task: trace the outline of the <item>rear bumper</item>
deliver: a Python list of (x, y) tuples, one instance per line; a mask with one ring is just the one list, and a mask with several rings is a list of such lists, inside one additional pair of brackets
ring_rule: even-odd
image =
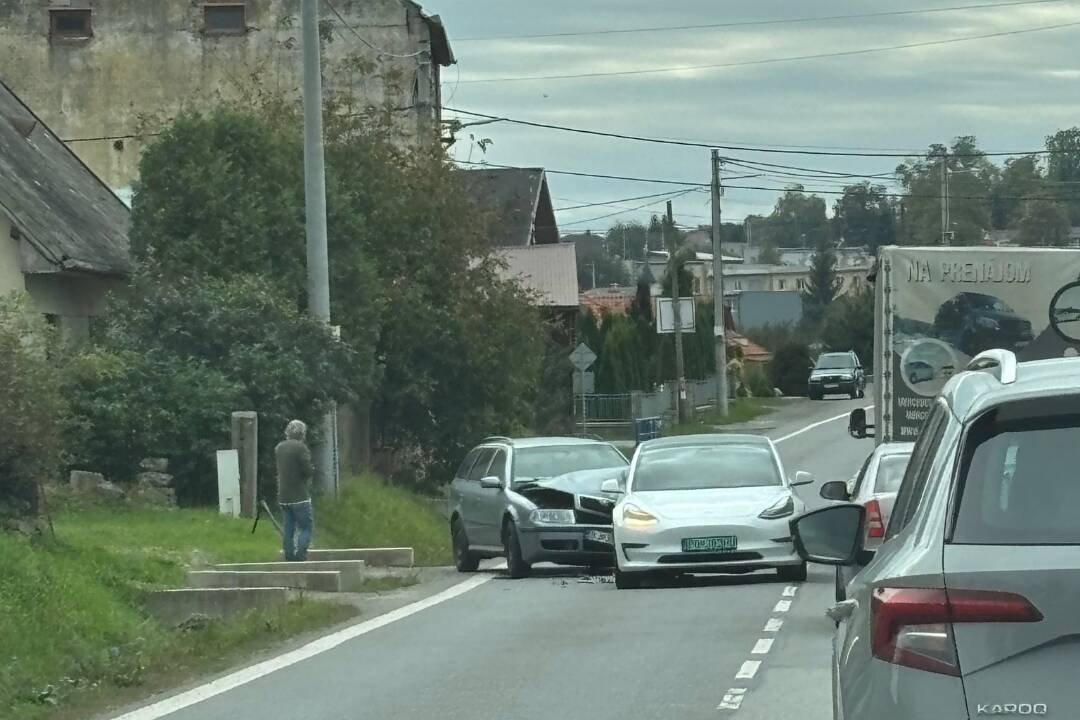
[(519, 528), (519, 539), (523, 558), (527, 563), (548, 562), (569, 565), (587, 565), (610, 566), (614, 565), (614, 546), (586, 538), (587, 531), (602, 532), (613, 536), (612, 526), (598, 525), (576, 525), (550, 528)]

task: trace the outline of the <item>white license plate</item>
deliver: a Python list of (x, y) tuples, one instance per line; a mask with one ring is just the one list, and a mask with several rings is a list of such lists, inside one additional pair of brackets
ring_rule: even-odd
[(593, 530), (587, 530), (585, 533), (585, 539), (596, 542), (610, 545), (613, 544), (613, 539), (611, 531)]
[(833, 389), (838, 389), (840, 385), (836, 384), (826, 384), (825, 383), (824, 388), (828, 390)]

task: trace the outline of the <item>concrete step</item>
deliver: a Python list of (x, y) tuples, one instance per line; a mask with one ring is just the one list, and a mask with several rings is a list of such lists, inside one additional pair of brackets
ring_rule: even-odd
[(367, 574), (365, 560), (310, 560), (299, 562), (272, 562), (220, 564), (212, 566), (209, 570), (239, 572), (286, 572), (335, 571), (341, 573), (341, 591), (354, 591), (358, 590)]
[(341, 571), (235, 571), (203, 570), (188, 572), (188, 585), (194, 588), (257, 588), (272, 587), (295, 588), (325, 592), (340, 592), (345, 589)]
[(412, 548), (354, 548), (350, 549), (309, 549), (308, 554), (308, 561), (355, 560), (365, 560), (367, 568), (380, 567), (412, 567), (414, 563), (414, 552)]
[(248, 588), (191, 588), (157, 591), (149, 593), (146, 599), (146, 608), (150, 615), (169, 627), (175, 627), (197, 617), (221, 618), (258, 608), (265, 608), (282, 605), (299, 597), (299, 591), (282, 587), (252, 587)]

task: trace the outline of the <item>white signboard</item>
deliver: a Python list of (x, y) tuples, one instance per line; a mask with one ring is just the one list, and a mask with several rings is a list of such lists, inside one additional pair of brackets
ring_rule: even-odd
[(219, 497), (219, 514), (228, 515), (239, 518), (241, 512), (240, 497), (240, 475), (238, 451), (234, 449), (217, 451), (217, 462)]
[[(657, 331), (661, 334), (671, 334), (675, 333), (674, 306), (670, 298), (658, 297), (656, 301), (656, 309), (655, 314), (657, 322)], [(694, 298), (682, 297), (680, 301), (680, 316), (682, 333), (691, 333), (695, 331), (696, 323), (696, 303)]]
[[(595, 394), (595, 373), (587, 371), (586, 372), (576, 373), (573, 374), (573, 389), (575, 395), (588, 394)], [(584, 383), (584, 389), (582, 389), (582, 383)]]

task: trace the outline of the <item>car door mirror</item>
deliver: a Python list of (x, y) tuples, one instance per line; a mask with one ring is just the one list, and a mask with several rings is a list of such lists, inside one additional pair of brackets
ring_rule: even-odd
[(611, 479), (604, 480), (601, 486), (601, 491), (606, 493), (621, 494), (624, 492), (620, 482), (618, 479), (613, 478)]
[(481, 479), (480, 484), (482, 488), (489, 489), (495, 489), (502, 490), (504, 486), (504, 483), (502, 479), (496, 476), (489, 476)]
[(790, 528), (796, 551), (805, 561), (829, 565), (849, 566), (854, 564), (860, 547), (865, 517), (865, 507), (855, 504), (829, 506), (813, 511), (790, 521)]
[(847, 501), (849, 498), (849, 493), (847, 483), (843, 481), (833, 481), (823, 484), (818, 494), (824, 499), (836, 501)]
[(797, 471), (789, 485), (794, 486), (792, 487), (809, 485), (814, 482), (814, 478), (811, 473), (803, 471)]

